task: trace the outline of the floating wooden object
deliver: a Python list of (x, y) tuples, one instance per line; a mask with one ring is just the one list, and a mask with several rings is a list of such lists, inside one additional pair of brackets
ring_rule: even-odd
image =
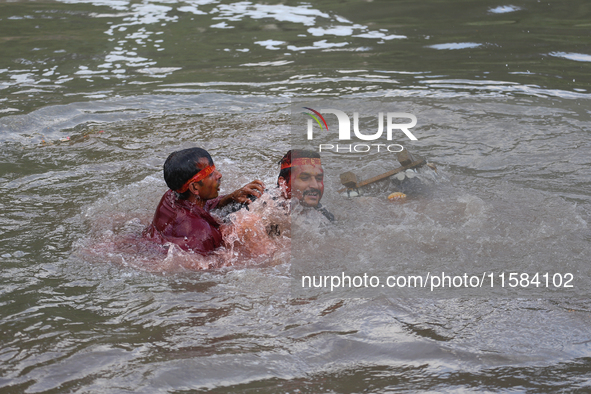
[(403, 151), (397, 153), (397, 159), (401, 165), (402, 166), (406, 166), (410, 164), (414, 161), (415, 161), (413, 156), (405, 149), (401, 150)]
[[(385, 179), (404, 171), (417, 168), (427, 164), (425, 159), (419, 157), (415, 157), (405, 149), (401, 152), (397, 153), (397, 159), (402, 166), (382, 174), (363, 181), (358, 181), (356, 175), (350, 171), (340, 175), (341, 179), (341, 183), (346, 187), (338, 191), (340, 193), (349, 190), (353, 190)], [(428, 166), (432, 169), (434, 167)]]
[(357, 187), (357, 183), (358, 181), (357, 177), (354, 173), (349, 171), (340, 175), (341, 183), (345, 186), (350, 189), (354, 189)]

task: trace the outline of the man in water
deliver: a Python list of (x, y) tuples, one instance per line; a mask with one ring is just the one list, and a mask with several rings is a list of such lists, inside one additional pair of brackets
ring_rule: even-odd
[(260, 196), (264, 190), (264, 185), (262, 181), (256, 180), (237, 190), (227, 195), (218, 197), (222, 174), (215, 168), (212, 158), (206, 150), (199, 148), (191, 148), (171, 153), (164, 164), (164, 178), (167, 185), (170, 189), (163, 196), (157, 208), (151, 225), (143, 231), (145, 237), (161, 244), (172, 242), (183, 249), (206, 255), (222, 245), (222, 233), (220, 229), (220, 225), (208, 212), (214, 209), (220, 208), (233, 202), (249, 204), (253, 196)]
[(303, 208), (311, 208), (319, 212), (327, 218), (331, 222), (335, 220), (333, 215), (323, 207), (320, 203), (324, 190), (324, 172), (322, 167), (319, 153), (313, 151), (298, 149), (293, 149), (286, 153), (280, 162), (281, 167), (278, 179), (278, 186), (283, 190), (286, 198), (295, 198)]

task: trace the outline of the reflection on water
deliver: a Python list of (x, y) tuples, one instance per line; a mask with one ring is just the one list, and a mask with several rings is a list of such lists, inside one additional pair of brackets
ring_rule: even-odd
[[(0, 114), (26, 112), (50, 103), (66, 103), (157, 92), (199, 93), (199, 89), (218, 89), (239, 94), (336, 95), (377, 92), (401, 86), (420, 94), (423, 75), (413, 76), (417, 72), (456, 79), (510, 82), (560, 96), (574, 90), (586, 92), (589, 88), (588, 73), (575, 64), (588, 58), (585, 30), (589, 25), (571, 10), (585, 7), (583, 2), (563, 4), (534, 3), (527, 6), (503, 5), (493, 2), (470, 2), (462, 6), (439, 2), (424, 3), (419, 11), (414, 5), (399, 3), (394, 8), (368, 2), (344, 2), (261, 4), (252, 2), (190, 1), (124, 1), (62, 0), (55, 2), (20, 2), (0, 5), (0, 14), (3, 57), (0, 61), (0, 88), (6, 93), (0, 101)], [(380, 80), (375, 74), (393, 72), (399, 72), (396, 80)], [(366, 70), (353, 79), (338, 72), (351, 70)], [(448, 53), (432, 49), (462, 49), (463, 53)]]
[[(347, 168), (368, 179), (392, 167), (391, 160), (360, 157), (345, 168), (334, 154), (325, 156), (326, 186), (323, 202), (338, 219), (332, 230), (322, 229), (298, 250), (335, 265), (354, 261), (360, 270), (420, 269), (424, 262), (442, 269), (512, 270), (514, 261), (536, 270), (543, 261), (561, 270), (588, 266), (591, 214), (589, 141), (589, 47), (587, 5), (584, 1), (513, 3), (491, 1), (399, 3), (344, 1), (266, 3), (198, 0), (192, 1), (64, 0), (0, 3), (0, 167), (0, 330), (0, 390), (11, 392), (184, 392), (200, 389), (273, 392), (508, 391), (546, 392), (588, 390), (591, 314), (585, 288), (571, 296), (507, 297), (405, 298), (393, 291), (357, 299), (352, 292), (331, 298), (292, 294), (291, 233), (245, 249), (246, 235), (258, 237), (268, 221), (288, 220), (270, 202), (233, 215), (228, 247), (209, 259), (142, 242), (140, 237), (166, 187), (162, 179), (162, 164), (170, 152), (195, 145), (209, 150), (223, 175), (226, 193), (257, 177), (274, 188), (278, 161), (289, 148), (289, 103), (292, 96), (347, 96), (353, 99), (384, 98), (399, 110), (417, 115), (417, 142), (408, 148), (438, 165), (440, 176), (399, 204), (386, 200), (388, 187), (350, 201), (338, 193), (340, 172)], [(331, 240), (342, 242), (343, 249), (326, 249), (343, 260), (321, 254)]]
[(578, 53), (553, 52), (549, 54), (552, 56), (559, 57), (560, 57), (571, 60), (583, 62), (590, 62), (591, 60), (591, 55)]
[(490, 9), (489, 12), (499, 14), (513, 12), (521, 10), (521, 7), (516, 6), (512, 5), (507, 5), (509, 6), (500, 6)]
[(480, 46), (483, 44), (469, 42), (465, 42), (463, 43), (456, 43), (438, 44), (429, 46), (430, 48), (439, 49), (452, 49), (450, 50), (458, 49), (475, 48)]
[[(31, 15), (11, 15), (6, 18), (13, 29), (21, 25), (72, 18), (73, 22), (90, 18), (94, 29), (104, 28), (102, 32), (95, 32), (91, 39), (108, 51), (80, 58), (66, 46), (48, 51), (48, 47), (36, 47), (29, 50), (40, 53), (45, 52), (51, 57), (40, 60), (19, 59), (21, 63), (34, 66), (26, 70), (9, 67), (3, 70), (9, 79), (2, 81), (2, 88), (16, 88), (13, 93), (49, 93), (69, 82), (84, 83), (92, 92), (71, 92), (76, 96), (81, 95), (90, 99), (113, 97), (113, 88), (124, 83), (128, 86), (151, 84), (162, 82), (171, 74), (182, 70), (190, 74), (201, 59), (216, 58), (214, 62), (226, 66), (237, 63), (235, 59), (229, 62), (227, 57), (216, 53), (220, 51), (232, 53), (235, 58), (252, 58), (251, 51), (258, 54), (257, 46), (272, 51), (302, 52), (312, 50), (327, 50), (331, 48), (348, 51), (369, 50), (365, 47), (351, 47), (348, 41), (334, 42), (335, 37), (343, 36), (361, 38), (381, 43), (388, 40), (406, 38), (400, 35), (388, 34), (388, 29), (371, 30), (368, 26), (354, 23), (341, 16), (319, 11), (308, 5), (269, 5), (241, 2), (230, 4), (221, 4), (217, 1), (192, 2), (188, 5), (184, 2), (165, 5), (161, 2), (149, 1), (138, 3), (123, 1), (112, 2), (64, 0), (61, 3), (74, 4), (82, 10), (70, 16), (66, 8), (46, 9), (32, 9)], [(176, 48), (180, 42), (170, 43), (171, 25), (191, 26), (190, 33), (206, 36), (218, 35), (217, 29), (240, 29), (242, 35), (252, 22), (265, 21), (263, 28), (269, 36), (275, 31), (284, 31), (284, 40), (258, 39), (250, 34), (226, 47), (207, 47), (205, 43), (198, 42), (196, 46), (189, 46), (196, 58), (181, 58), (186, 56)], [(252, 63), (242, 61), (239, 67), (281, 66), (292, 63), (292, 60), (276, 60)], [(109, 7), (112, 12), (91, 12), (84, 4)], [(170, 57), (179, 58), (180, 62), (162, 62)], [(5, 8), (5, 12), (10, 13), (26, 10)], [(107, 90), (96, 90), (97, 85), (105, 86)], [(18, 111), (13, 108), (4, 108), (4, 112)], [(36, 25), (34, 29), (43, 29), (44, 25)], [(282, 24), (288, 24), (290, 29), (284, 29)], [(311, 38), (325, 36), (330, 38), (323, 39)], [(292, 53), (283, 53), (284, 58)]]

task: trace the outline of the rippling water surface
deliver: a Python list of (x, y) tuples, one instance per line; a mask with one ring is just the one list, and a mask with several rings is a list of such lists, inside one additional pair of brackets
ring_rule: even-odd
[[(94, 392), (185, 392), (196, 390), (226, 392), (466, 392), (587, 392), (591, 379), (590, 235), (591, 146), (589, 5), (585, 2), (418, 2), (386, 1), (266, 2), (198, 0), (62, 0), (0, 3), (0, 318), (0, 392)], [(232, 250), (222, 257), (226, 267), (197, 271), (206, 262), (181, 252), (158, 253), (138, 240), (165, 189), (161, 167), (169, 152), (194, 145), (208, 149), (223, 175), (222, 191), (230, 191), (257, 177), (272, 187), (277, 179), (276, 163), (290, 147), (290, 100), (303, 97), (319, 99), (383, 100), (419, 118), (413, 131), (420, 139), (407, 147), (438, 165), (438, 175), (425, 180), (427, 186), (400, 205), (388, 202), (379, 184), (365, 197), (348, 200), (338, 193), (340, 173), (351, 168), (365, 179), (390, 169), (387, 159), (341, 161), (338, 155), (325, 155), (326, 189), (323, 202), (340, 220), (329, 232), (301, 233), (298, 251), (330, 269), (351, 268), (386, 275), (396, 270), (483, 271), (534, 270), (547, 267), (575, 273), (574, 291), (463, 295), (440, 298), (422, 292), (418, 297), (392, 291), (358, 294), (353, 290), (331, 295), (294, 293), (289, 236), (274, 240), (260, 256)]]

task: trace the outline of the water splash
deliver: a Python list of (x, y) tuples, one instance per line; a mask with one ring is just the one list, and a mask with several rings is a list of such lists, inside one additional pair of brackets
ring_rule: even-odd
[[(89, 208), (85, 215), (90, 229), (89, 233), (74, 245), (74, 254), (88, 262), (97, 263), (112, 263), (144, 271), (166, 273), (183, 271), (206, 270), (233, 267), (241, 268), (253, 266), (264, 266), (284, 263), (289, 261), (290, 247), (290, 217), (288, 207), (278, 195), (278, 189), (274, 189), (262, 196), (250, 205), (248, 210), (244, 208), (232, 213), (216, 210), (211, 213), (222, 223), (223, 246), (207, 256), (202, 255), (180, 249), (177, 245), (170, 243), (159, 245), (141, 237), (143, 230), (150, 223), (152, 211), (148, 210), (141, 210), (133, 203), (134, 198), (127, 193), (117, 196), (121, 201), (114, 206), (103, 201)], [(134, 193), (140, 193), (136, 186)]]

